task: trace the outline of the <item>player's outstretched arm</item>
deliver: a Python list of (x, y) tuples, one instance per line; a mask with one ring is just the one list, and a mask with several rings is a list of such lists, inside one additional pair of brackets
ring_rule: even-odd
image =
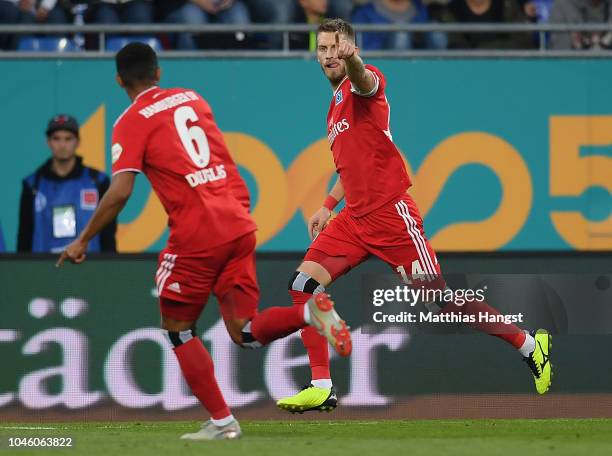
[(56, 265), (61, 266), (66, 259), (74, 263), (82, 263), (85, 259), (88, 243), (91, 239), (116, 218), (123, 208), (131, 195), (135, 179), (135, 174), (131, 172), (123, 172), (114, 176), (112, 180), (109, 188), (101, 200), (92, 217), (77, 239), (70, 244), (62, 253)]
[(355, 43), (342, 37), (338, 31), (335, 35), (338, 58), (345, 60), (346, 73), (353, 87), (362, 94), (368, 94), (372, 92), (376, 85), (376, 81), (372, 72), (366, 68), (361, 58), (359, 57)]

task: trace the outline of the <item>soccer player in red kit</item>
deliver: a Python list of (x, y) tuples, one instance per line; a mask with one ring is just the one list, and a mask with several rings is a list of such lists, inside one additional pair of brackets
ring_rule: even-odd
[(184, 439), (203, 440), (236, 438), (241, 435), (240, 427), (225, 402), (214, 375), (213, 360), (195, 332), (195, 324), (211, 292), (218, 298), (221, 314), (232, 340), (243, 348), (256, 348), (312, 324), (330, 341), (341, 355), (346, 356), (351, 352), (350, 332), (333, 308), (333, 302), (324, 293), (301, 306), (273, 307), (257, 313), (259, 295), (255, 267), (255, 224), (249, 214), (249, 194), (216, 124), (210, 107), (202, 97), (192, 90), (180, 88), (163, 89), (157, 86), (160, 76), (156, 53), (148, 45), (132, 42), (116, 55), (117, 81), (133, 102), (115, 122), (112, 143), (112, 182), (95, 213), (76, 241), (67, 247), (58, 261), (58, 266), (67, 259), (75, 263), (84, 261), (88, 241), (119, 214), (131, 194), (136, 174), (145, 173), (169, 217), (170, 234), (167, 247), (160, 253), (156, 281), (164, 332), (173, 347), (183, 374), (193, 393), (212, 416), (199, 432), (183, 435)]
[[(333, 88), (327, 119), (328, 138), (339, 177), (322, 206), (309, 220), (308, 227), (312, 242), (303, 261), (291, 279), (288, 288), (295, 305), (303, 304), (314, 294), (324, 291), (325, 287), (372, 255), (386, 262), (409, 283), (420, 279), (429, 288), (446, 290), (446, 286), (435, 253), (425, 235), (421, 216), (414, 201), (407, 192), (411, 182), (400, 154), (393, 142), (390, 127), (390, 106), (385, 94), (386, 78), (378, 68), (364, 64), (358, 53), (352, 27), (341, 19), (330, 19), (321, 24), (317, 32), (317, 59)], [(300, 393), (276, 402), (279, 407), (288, 411), (329, 410), (335, 408), (337, 401), (330, 374), (327, 341), (312, 328), (307, 327), (300, 332), (310, 360), (312, 380)], [(551, 337), (544, 329), (530, 334), (511, 324), (497, 323), (475, 323), (472, 327), (504, 339), (519, 350), (532, 371), (538, 392), (542, 395), (549, 389), (552, 364), (548, 361)], [(474, 301), (460, 306), (450, 303), (439, 311), (477, 315), (482, 312), (494, 315), (500, 314), (485, 302)], [(346, 207), (331, 221), (332, 210), (344, 198)]]

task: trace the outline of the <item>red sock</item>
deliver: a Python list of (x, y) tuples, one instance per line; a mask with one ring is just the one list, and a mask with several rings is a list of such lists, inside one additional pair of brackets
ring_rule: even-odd
[(306, 326), (304, 319), (304, 305), (295, 305), (290, 307), (275, 307), (266, 309), (255, 316), (251, 321), (251, 332), (254, 338), (264, 346), (274, 340), (284, 337)]
[(215, 378), (213, 362), (211, 357), (199, 338), (194, 337), (180, 346), (173, 348), (184, 376), (193, 393), (207, 410), (211, 415), (213, 419), (222, 419), (232, 414), (225, 401)]
[(513, 345), (517, 349), (521, 347), (525, 341), (526, 337), (525, 333), (517, 325), (500, 322), (479, 322), (479, 313), (487, 313), (493, 315), (501, 315), (498, 311), (492, 307), (485, 301), (470, 301), (461, 306), (453, 304), (449, 304), (444, 307), (441, 312), (450, 313), (462, 312), (464, 314), (474, 315), (477, 322), (469, 324), (472, 328), (490, 335), (498, 337)]
[[(301, 337), (308, 354), (311, 370), (312, 380), (323, 379), (331, 379), (330, 370), (328, 344), (327, 339), (319, 334), (313, 326), (307, 326), (301, 332)], [(292, 298), (294, 305), (304, 305), (308, 299), (312, 296), (312, 294), (299, 291), (290, 290), (289, 292)]]
[(314, 327), (308, 326), (301, 331), (301, 337), (308, 354), (311, 371), (312, 380), (325, 379), (331, 379), (328, 345), (328, 341), (325, 337), (320, 335)]

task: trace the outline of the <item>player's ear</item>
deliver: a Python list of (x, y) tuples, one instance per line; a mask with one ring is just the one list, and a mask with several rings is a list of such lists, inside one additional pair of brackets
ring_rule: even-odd
[(117, 73), (115, 78), (117, 83), (121, 88), (125, 88), (125, 85), (122, 79), (119, 74), (118, 75)]
[(161, 69), (162, 68), (158, 67), (155, 72), (155, 82), (158, 83), (161, 79)]

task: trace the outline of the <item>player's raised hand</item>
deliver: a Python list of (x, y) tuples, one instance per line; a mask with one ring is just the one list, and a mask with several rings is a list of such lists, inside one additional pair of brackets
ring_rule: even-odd
[(56, 264), (56, 267), (61, 267), (66, 260), (70, 261), (71, 263), (78, 264), (82, 263), (86, 259), (87, 243), (77, 239), (67, 246), (61, 254)]
[(335, 36), (337, 55), (338, 59), (348, 59), (352, 57), (355, 53), (355, 44), (351, 42), (340, 36), (340, 32), (335, 32)]
[(311, 240), (315, 238), (318, 233), (323, 230), (331, 216), (331, 212), (327, 207), (322, 207), (312, 216), (311, 216), (308, 222), (308, 232)]

